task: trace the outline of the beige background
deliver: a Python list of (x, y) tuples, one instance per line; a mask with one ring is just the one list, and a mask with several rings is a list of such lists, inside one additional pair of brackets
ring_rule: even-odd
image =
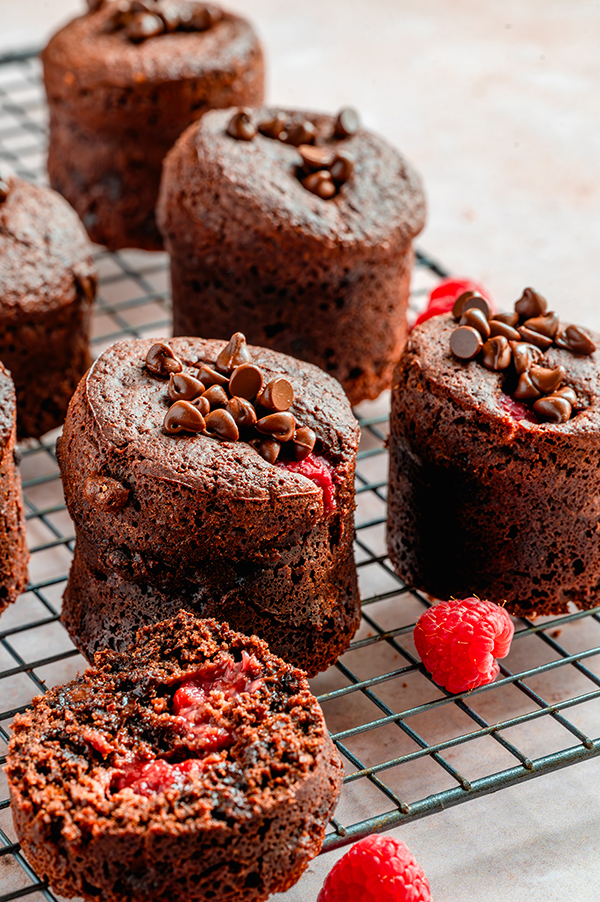
[[(358, 107), (366, 124), (398, 144), (424, 175), (430, 206), (429, 225), (418, 243), (454, 271), (470, 275), (488, 284), (501, 307), (509, 306), (526, 283), (543, 292), (563, 316), (600, 328), (598, 248), (600, 244), (600, 131), (597, 120), (600, 91), (600, 3), (583, 0), (486, 0), (302, 0), (233, 0), (231, 6), (253, 18), (268, 50), (270, 101), (329, 110), (350, 103)], [(537, 902), (568, 899), (596, 902), (600, 895), (600, 857), (597, 852), (600, 829), (600, 764), (594, 761), (408, 825), (395, 833), (409, 844), (430, 877), (435, 902)], [(0, 0), (0, 51), (40, 44), (55, 26), (83, 5), (70, 0)], [(283, 898), (288, 902), (313, 902), (335, 855), (316, 860), (305, 878)]]

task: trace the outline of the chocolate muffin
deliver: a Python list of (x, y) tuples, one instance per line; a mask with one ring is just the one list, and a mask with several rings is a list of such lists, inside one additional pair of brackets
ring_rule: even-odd
[(16, 717), (7, 766), (13, 816), (21, 846), (37, 873), (62, 895), (117, 902), (169, 902), (173, 899), (220, 902), (243, 898), (255, 902), (292, 887), (321, 846), (325, 829), (340, 793), (343, 766), (326, 730), (321, 709), (309, 690), (305, 675), (271, 654), (264, 642), (230, 631), (226, 625), (183, 614), (140, 632), (137, 645), (126, 654), (107, 652), (97, 656), (96, 666), (73, 681), (33, 700), (33, 709)]
[(389, 557), (402, 580), (443, 599), (476, 595), (506, 605), (512, 614), (528, 616), (564, 613), (571, 602), (584, 609), (600, 605), (600, 561), (598, 499), (600, 495), (600, 370), (595, 346), (600, 339), (575, 326), (561, 326), (557, 314), (546, 311), (546, 300), (529, 288), (517, 302), (515, 312), (491, 318), (483, 298), (470, 298), (482, 310), (460, 309), (466, 298), (458, 299), (455, 313), (434, 317), (414, 330), (395, 371), (392, 396), (388, 538)]
[(26, 589), (28, 554), (26, 538), (20, 473), (18, 467), (18, 455), (16, 449), (16, 404), (14, 387), (10, 374), (0, 362), (0, 613)]
[(76, 646), (90, 658), (99, 648), (125, 649), (142, 625), (160, 620), (181, 608), (229, 622), (235, 629), (267, 639), (273, 652), (313, 674), (328, 667), (348, 645), (361, 618), (353, 553), (354, 473), (359, 429), (339, 384), (315, 367), (271, 351), (247, 346), (239, 332), (228, 343), (190, 338), (173, 339), (168, 345), (145, 339), (117, 342), (95, 362), (73, 398), (57, 451), (68, 509), (75, 524), (77, 538), (75, 555), (63, 602), (63, 620)]
[(392, 370), (406, 338), (406, 311), (413, 254), (412, 239), (423, 228), (425, 205), (420, 179), (400, 154), (384, 140), (359, 127), (355, 112), (346, 108), (339, 117), (263, 107), (257, 110), (212, 112), (184, 133), (166, 158), (157, 216), (171, 260), (174, 334), (224, 338), (239, 327), (252, 343), (281, 351), (316, 364), (339, 380), (353, 403), (376, 396), (390, 384)]
[(118, 0), (97, 4), (98, 8), (68, 23), (51, 40), (42, 55), (50, 115), (50, 135), (48, 168), (51, 184), (77, 209), (92, 240), (111, 248), (134, 247), (157, 251), (163, 244), (155, 224), (154, 213), (164, 155), (185, 128), (210, 108), (262, 102), (264, 74), (262, 50), (250, 23), (213, 5), (189, 0)]
[(62, 423), (72, 394), (90, 362), (88, 347), (91, 306), (96, 293), (97, 276), (93, 263), (90, 244), (79, 220), (69, 205), (55, 192), (4, 173), (0, 175), (0, 358), (10, 370), (16, 387), (19, 438), (38, 437)]

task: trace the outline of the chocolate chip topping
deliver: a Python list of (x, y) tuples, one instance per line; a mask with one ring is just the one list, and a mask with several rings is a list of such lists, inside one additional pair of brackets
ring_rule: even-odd
[(519, 321), (519, 314), (516, 312), (510, 312), (508, 313), (504, 313), (494, 314), (490, 322), (490, 326), (492, 322), (500, 322), (508, 325), (514, 328), (518, 325)]
[(520, 376), (516, 389), (513, 393), (513, 397), (521, 401), (528, 401), (535, 400), (541, 397), (542, 392), (536, 388), (529, 373), (530, 372), (522, 372)]
[(557, 333), (559, 325), (558, 313), (551, 311), (540, 316), (528, 319), (524, 322), (523, 327), (541, 334), (547, 337), (554, 339)]
[(301, 145), (309, 145), (315, 143), (317, 131), (315, 125), (308, 120), (304, 120), (301, 124), (291, 128), (286, 134), (285, 143), (298, 147)]
[(239, 429), (231, 413), (223, 409), (213, 410), (206, 416), (206, 430), (208, 434), (216, 436), (224, 440), (234, 442), (239, 439)]
[(323, 147), (318, 147), (311, 145), (305, 144), (298, 147), (304, 166), (308, 172), (314, 172), (325, 169), (330, 169), (335, 159), (335, 153), (331, 148)]
[(311, 174), (302, 180), (302, 184), (307, 190), (321, 198), (326, 200), (332, 198), (336, 193), (336, 187), (329, 170), (323, 170)]
[(201, 433), (205, 428), (205, 420), (198, 408), (187, 401), (177, 401), (170, 407), (165, 416), (163, 424), (164, 431), (170, 434), (175, 434), (182, 432)]
[(518, 328), (519, 334), (522, 340), (538, 347), (543, 351), (547, 350), (553, 343), (553, 339), (523, 325)]
[(331, 177), (335, 183), (339, 186), (347, 181), (353, 173), (355, 164), (355, 158), (350, 152), (343, 150), (339, 150), (330, 168)]
[(296, 425), (294, 416), (288, 412), (281, 412), (267, 415), (257, 421), (256, 426), (257, 430), (282, 442), (288, 442), (293, 438)]
[(462, 305), (462, 309), (461, 316), (469, 309), (478, 309), (483, 313), (488, 321), (491, 316), (491, 309), (487, 300), (480, 295), (473, 293), (470, 297), (466, 298)]
[(286, 378), (278, 377), (269, 382), (264, 388), (257, 400), (260, 405), (268, 410), (279, 412), (287, 411), (292, 406), (294, 399), (294, 391), (292, 386)]
[(146, 356), (146, 368), (154, 375), (164, 377), (168, 377), (173, 373), (178, 373), (182, 371), (183, 365), (181, 361), (176, 357), (171, 349), (166, 343), (158, 342), (153, 345), (149, 350)]
[[(150, 38), (176, 31), (206, 31), (223, 18), (223, 12), (216, 6), (188, 0), (122, 0), (116, 6), (115, 10), (108, 23), (108, 31), (121, 31), (131, 42), (138, 43)], [(95, 2), (92, 8), (100, 8), (102, 3)]]
[(568, 421), (571, 415), (572, 411), (571, 405), (566, 398), (554, 395), (555, 396), (543, 397), (533, 403), (533, 411), (542, 419), (554, 423), (562, 423)]
[(571, 351), (572, 353), (589, 356), (596, 350), (596, 346), (586, 331), (580, 327), (575, 325), (569, 325), (556, 336), (556, 343), (558, 347)]
[(209, 400), (203, 396), (201, 396), (193, 399), (190, 403), (199, 410), (203, 417), (206, 417), (210, 411), (211, 407)]
[(0, 203), (3, 203), (7, 198), (10, 190), (8, 184), (4, 180), (0, 178)]
[(286, 130), (286, 118), (281, 114), (276, 114), (274, 118), (259, 123), (258, 130), (261, 134), (269, 138), (277, 140)]
[(83, 488), (83, 492), (86, 498), (92, 505), (101, 510), (110, 511), (114, 511), (122, 509), (125, 505), (129, 496), (129, 489), (113, 478), (98, 475), (88, 477), (85, 482)]
[(188, 374), (183, 372), (179, 373), (171, 373), (168, 388), (168, 396), (174, 402), (180, 400), (192, 401), (205, 391), (205, 387), (202, 382)]
[(549, 397), (561, 397), (569, 401), (573, 408), (577, 403), (577, 396), (573, 388), (569, 386), (565, 386), (553, 392)]
[(250, 428), (256, 424), (257, 420), (257, 415), (254, 406), (246, 399), (239, 397), (233, 397), (228, 402), (226, 408), (227, 412), (231, 414), (238, 428)]
[(226, 387), (229, 383), (228, 377), (216, 371), (215, 369), (204, 364), (201, 364), (198, 370), (198, 378), (203, 384), (207, 388), (213, 385), (220, 385)]
[(467, 300), (475, 295), (474, 291), (469, 290), (460, 295), (455, 301), (452, 310), (452, 314), (457, 321), (459, 320), (462, 315), (464, 305)]
[(237, 367), (232, 373), (229, 384), (229, 391), (231, 395), (240, 398), (251, 400), (257, 396), (261, 390), (263, 385), (263, 378), (262, 371), (256, 366), (250, 363), (245, 363)]
[(515, 328), (504, 322), (493, 319), (489, 321), (490, 336), (493, 337), (501, 335), (511, 341), (519, 341), (520, 337), (519, 333)]
[(308, 427), (299, 427), (295, 432), (292, 441), (292, 452), (295, 460), (300, 461), (305, 459), (312, 451), (316, 442), (316, 435), (313, 430)]
[(257, 135), (257, 127), (252, 123), (251, 116), (251, 111), (248, 109), (243, 109), (235, 113), (230, 120), (226, 130), (228, 135), (237, 140), (250, 141)]
[(560, 385), (565, 374), (565, 368), (561, 366), (551, 369), (536, 365), (532, 365), (529, 372), (532, 381), (541, 394), (549, 394), (555, 391)]
[(357, 111), (351, 107), (344, 107), (339, 113), (336, 120), (334, 128), (334, 137), (340, 139), (350, 137), (356, 133), (360, 126), (359, 117)]
[(497, 371), (506, 369), (510, 364), (512, 359), (511, 350), (507, 339), (503, 336), (497, 336), (490, 339), (483, 345), (482, 354), (482, 362), (485, 367), (492, 370)]
[(460, 326), (466, 325), (476, 329), (481, 335), (484, 340), (490, 336), (490, 326), (487, 319), (482, 311), (475, 307), (464, 310), (459, 322)]
[(513, 356), (513, 360), (517, 374), (528, 371), (532, 364), (540, 360), (543, 355), (541, 350), (536, 346), (526, 342), (516, 341), (510, 343)]
[(461, 326), (454, 330), (450, 339), (450, 348), (455, 355), (461, 359), (466, 360), (470, 360), (476, 357), (483, 347), (483, 341), (480, 332), (471, 326)]
[(515, 304), (515, 311), (521, 319), (526, 319), (539, 316), (545, 313), (547, 309), (547, 302), (545, 298), (531, 288), (525, 288), (521, 297)]
[(280, 454), (281, 446), (279, 442), (273, 439), (265, 438), (260, 438), (258, 439), (252, 439), (250, 443), (267, 462), (273, 464), (276, 462)]
[(125, 26), (127, 35), (130, 41), (137, 43), (164, 33), (165, 29), (165, 25), (163, 21), (159, 16), (146, 12), (132, 13)]
[(251, 363), (251, 358), (247, 346), (244, 334), (240, 332), (236, 332), (232, 336), (217, 358), (215, 366), (218, 371), (228, 375), (237, 367), (245, 363)]
[(214, 385), (204, 391), (202, 397), (209, 402), (211, 410), (217, 408), (226, 407), (229, 398), (227, 393), (223, 387), (218, 385)]

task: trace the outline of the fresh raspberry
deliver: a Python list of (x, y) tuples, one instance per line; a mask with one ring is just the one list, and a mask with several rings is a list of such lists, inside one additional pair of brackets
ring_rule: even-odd
[(497, 677), (500, 669), (495, 658), (503, 658), (508, 654), (514, 631), (514, 626), (506, 610), (495, 603), (473, 597), (462, 600), (453, 600), (439, 603), (421, 615), (414, 629), (414, 642), (423, 663), (437, 684), (454, 693), (466, 691), (491, 682)]
[(426, 309), (417, 318), (412, 328), (435, 316), (452, 311), (455, 300), (466, 291), (475, 291), (485, 297), (493, 310), (494, 306), (489, 293), (484, 287), (469, 279), (445, 278), (430, 293)]
[(335, 865), (325, 880), (317, 902), (432, 902), (429, 882), (404, 843), (385, 836), (371, 835), (355, 844)]
[(534, 411), (521, 402), (501, 392), (498, 399), (501, 409), (517, 422), (524, 420), (535, 423), (540, 422)]

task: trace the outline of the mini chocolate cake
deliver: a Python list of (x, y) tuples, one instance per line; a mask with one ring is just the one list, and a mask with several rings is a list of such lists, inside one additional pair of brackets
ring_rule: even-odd
[(268, 350), (248, 347), (239, 332), (228, 342), (175, 338), (169, 344), (134, 339), (117, 343), (97, 360), (75, 393), (57, 451), (67, 504), (78, 534), (75, 555), (63, 603), (63, 620), (78, 648), (89, 657), (102, 648), (124, 649), (141, 626), (165, 618), (181, 608), (229, 622), (235, 629), (267, 639), (273, 652), (313, 674), (328, 667), (348, 645), (361, 617), (353, 553), (354, 473), (359, 429), (339, 384), (316, 367)]
[(59, 894), (113, 902), (171, 902), (178, 899), (194, 902), (259, 902), (292, 886), (318, 851), (341, 789), (342, 764), (326, 730), (321, 709), (309, 690), (305, 675), (271, 654), (263, 641), (241, 635), (212, 620), (200, 621), (184, 614), (140, 632), (137, 645), (127, 653), (105, 652), (97, 657), (95, 666), (73, 681), (33, 700), (33, 709), (15, 719), (7, 767), (14, 823), (23, 851), (40, 876)]
[(111, 248), (136, 247), (157, 251), (163, 244), (155, 224), (154, 213), (164, 155), (185, 128), (210, 108), (262, 102), (264, 74), (262, 50), (250, 23), (211, 4), (185, 0), (118, 0), (97, 5), (97, 9), (68, 23), (51, 40), (42, 55), (50, 115), (50, 135), (48, 169), (52, 186), (62, 193), (77, 210), (92, 239)]
[(353, 403), (374, 397), (390, 385), (392, 370), (406, 338), (406, 310), (413, 257), (412, 239), (423, 228), (425, 207), (420, 180), (404, 158), (382, 139), (359, 127), (355, 112), (346, 108), (339, 117), (269, 109), (212, 112), (184, 133), (166, 159), (157, 216), (171, 258), (174, 334), (224, 338), (239, 327), (252, 343), (287, 353), (318, 365), (339, 380)]
[(47, 188), (31, 184), (11, 175), (3, 174), (0, 178), (0, 359), (11, 372), (17, 394), (19, 438), (38, 437), (62, 423), (72, 394), (90, 362), (88, 347), (91, 307), (96, 291), (96, 273), (87, 236), (75, 213), (59, 195)]
[(599, 500), (600, 496), (600, 371), (595, 346), (600, 339), (575, 326), (560, 325), (557, 314), (546, 311), (546, 300), (531, 289), (526, 289), (514, 312), (491, 318), (485, 300), (468, 293), (457, 300), (454, 313), (435, 317), (415, 329), (394, 373), (391, 422), (388, 551), (395, 569), (405, 582), (443, 599), (474, 594), (507, 606), (512, 614), (528, 616), (565, 613), (570, 602), (584, 609), (600, 604)]
[(0, 362), (0, 613), (26, 589), (28, 556), (20, 476), (16, 448), (16, 404), (14, 386), (9, 373)]

